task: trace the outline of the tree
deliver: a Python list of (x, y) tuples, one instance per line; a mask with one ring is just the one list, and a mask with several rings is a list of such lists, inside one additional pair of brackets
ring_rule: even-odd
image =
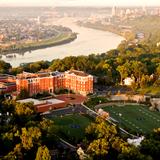
[(127, 77), (128, 75), (128, 69), (123, 65), (117, 67), (117, 71), (120, 73), (121, 81), (120, 83), (123, 84), (123, 79)]
[(139, 61), (131, 61), (132, 66), (132, 70), (133, 74), (137, 81), (139, 83), (143, 74), (147, 73), (147, 69), (146, 65)]
[(151, 156), (141, 154), (139, 150), (137, 150), (139, 149), (133, 146), (129, 148), (129, 149), (124, 152), (119, 154), (117, 158), (119, 160), (153, 160)]
[(61, 71), (65, 71), (64, 68), (61, 67), (65, 65), (63, 64), (62, 60), (57, 59), (53, 61), (49, 68), (50, 69), (53, 71), (57, 71), (55, 70)]
[(29, 93), (27, 89), (23, 88), (23, 90), (22, 88), (17, 98), (18, 99), (25, 99), (29, 97)]
[(92, 143), (90, 143), (90, 144), (87, 150), (88, 150), (88, 153), (90, 153), (94, 156), (104, 156), (108, 154), (110, 148), (109, 147), (109, 143), (104, 139), (106, 138), (100, 138), (102, 139), (97, 139), (92, 141)]
[(51, 156), (50, 156), (48, 148), (44, 145), (45, 146), (40, 146), (38, 149), (36, 156), (36, 159), (34, 160), (51, 160)]
[(156, 73), (158, 76), (159, 78), (160, 74), (160, 64), (159, 64), (156, 69)]
[(8, 153), (4, 158), (4, 160), (12, 160), (23, 159), (22, 148), (21, 144), (17, 144), (14, 148), (14, 150)]
[(109, 83), (113, 82), (112, 73), (112, 66), (109, 64), (107, 63), (103, 65), (103, 70), (105, 70), (106, 74), (106, 75), (108, 82)]
[(19, 67), (13, 68), (11, 69), (10, 73), (14, 75), (16, 75), (23, 72), (24, 70), (24, 68), (20, 66)]
[(118, 45), (117, 49), (119, 50), (120, 54), (124, 54), (128, 44), (127, 41), (123, 41)]
[(124, 33), (124, 37), (128, 40), (126, 41), (133, 41), (135, 38), (135, 33), (134, 33), (131, 31), (127, 31)]
[(16, 115), (23, 116), (21, 115), (26, 115), (27, 116), (35, 114), (36, 112), (35, 105), (34, 107), (33, 103), (29, 102), (27, 103), (16, 103), (15, 107), (15, 111)]
[(141, 152), (146, 155), (150, 155), (154, 160), (159, 160), (160, 154), (160, 128), (156, 128), (158, 129), (154, 129), (154, 131), (142, 141), (140, 149)]
[(39, 141), (41, 136), (41, 132), (39, 128), (37, 127), (30, 127), (29, 129), (28, 127), (28, 131), (26, 128), (22, 128), (22, 132), (21, 130), (22, 134), (20, 136), (21, 141), (23, 148), (27, 149), (25, 150), (29, 150), (36, 144), (41, 142)]
[(108, 56), (118, 56), (119, 52), (117, 49), (111, 49), (113, 50), (109, 50), (107, 53)]
[[(0, 125), (0, 155), (5, 157), (3, 158), (7, 160), (9, 159), (13, 160), (20, 159), (28, 160), (30, 157), (30, 159), (34, 159), (36, 157), (36, 153), (38, 148), (41, 144), (52, 145), (53, 147), (53, 143), (55, 140), (55, 135), (53, 140), (53, 136), (54, 127), (52, 121), (41, 117), (41, 115), (37, 114), (34, 105), (31, 103), (18, 103), (15, 101), (11, 100), (7, 100), (2, 104), (3, 112), (5, 118), (4, 122)], [(46, 152), (46, 147), (45, 149), (45, 154)]]
[(30, 72), (34, 72), (32, 73), (38, 72), (41, 68), (40, 64), (38, 64), (38, 61), (37, 63), (33, 63), (29, 64), (29, 65)]
[(86, 129), (86, 132), (88, 136), (89, 145), (88, 143), (87, 153), (92, 157), (96, 159), (96, 158), (105, 159), (108, 154), (112, 154), (111, 153), (113, 150), (122, 151), (122, 147), (123, 148), (126, 146), (128, 146), (128, 144), (122, 140), (122, 139), (118, 137), (118, 133), (116, 127), (107, 123), (106, 122), (105, 120), (99, 117), (97, 117), (95, 123), (91, 123)]
[[(142, 154), (138, 148), (132, 145), (128, 144), (125, 140), (121, 138), (119, 133), (115, 126), (112, 125), (107, 123), (105, 120), (99, 117), (97, 117), (95, 123), (91, 123), (86, 129), (87, 137), (87, 142), (86, 140), (87, 146), (87, 153), (91, 158), (92, 159), (99, 159), (104, 160), (106, 159), (111, 160), (115, 159), (122, 160), (144, 160), (144, 159), (148, 160), (152, 160), (152, 158), (148, 155)], [(160, 130), (159, 128), (159, 132), (160, 134)]]
[(0, 73), (8, 73), (9, 71), (10, 68), (11, 70), (11, 65), (10, 64), (5, 62), (2, 60), (0, 60)]
[(143, 88), (147, 87), (149, 83), (149, 76), (147, 75), (142, 75), (140, 82), (140, 87)]

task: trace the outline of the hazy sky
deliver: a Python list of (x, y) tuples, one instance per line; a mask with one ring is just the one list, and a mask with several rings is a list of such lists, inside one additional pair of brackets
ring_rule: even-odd
[(132, 6), (130, 5), (136, 6), (140, 5), (140, 6), (144, 5), (149, 6), (160, 6), (160, 0), (0, 0), (0, 5), (3, 6), (37, 6), (62, 6), (82, 6), (111, 6), (115, 5), (119, 6)]

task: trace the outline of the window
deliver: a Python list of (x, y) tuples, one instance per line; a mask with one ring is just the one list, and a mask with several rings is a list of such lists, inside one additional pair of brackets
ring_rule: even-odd
[(54, 91), (51, 89), (48, 91), (51, 93)]

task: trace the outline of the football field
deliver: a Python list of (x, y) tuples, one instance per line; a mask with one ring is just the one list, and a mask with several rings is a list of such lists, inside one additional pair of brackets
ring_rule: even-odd
[(116, 120), (121, 127), (129, 131), (136, 133), (141, 133), (145, 134), (150, 132), (155, 128), (156, 128), (160, 127), (160, 113), (155, 111), (150, 111), (147, 107), (139, 105), (123, 105), (117, 106), (119, 105), (112, 105), (114, 106), (109, 106), (103, 107), (104, 110), (108, 112), (109, 112), (110, 116)]
[(92, 121), (93, 123), (93, 119), (87, 116), (87, 115), (74, 114), (72, 115), (66, 115), (59, 117), (55, 117), (51, 118), (54, 122), (55, 128), (56, 126), (58, 133), (56, 134), (61, 137), (68, 141), (69, 139), (70, 143), (72, 141), (78, 142), (84, 138), (85, 134), (85, 129)]

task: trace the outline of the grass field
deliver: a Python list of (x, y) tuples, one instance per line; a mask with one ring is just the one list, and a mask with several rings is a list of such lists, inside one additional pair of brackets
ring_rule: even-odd
[(104, 110), (110, 113), (110, 116), (118, 121), (119, 124), (122, 128), (127, 129), (133, 132), (139, 133), (143, 133), (145, 134), (150, 132), (155, 128), (156, 128), (160, 127), (160, 113), (158, 112), (153, 112), (151, 111), (146, 107), (138, 105), (127, 105), (123, 106), (111, 106), (103, 107)]
[(66, 115), (62, 117), (53, 117), (52, 120), (54, 121), (54, 125), (55, 125), (58, 131), (58, 136), (63, 138), (68, 141), (72, 142), (73, 141), (77, 143), (78, 142), (84, 138), (85, 133), (85, 129), (92, 121), (92, 119), (86, 115), (83, 115), (75, 114), (73, 115)]

